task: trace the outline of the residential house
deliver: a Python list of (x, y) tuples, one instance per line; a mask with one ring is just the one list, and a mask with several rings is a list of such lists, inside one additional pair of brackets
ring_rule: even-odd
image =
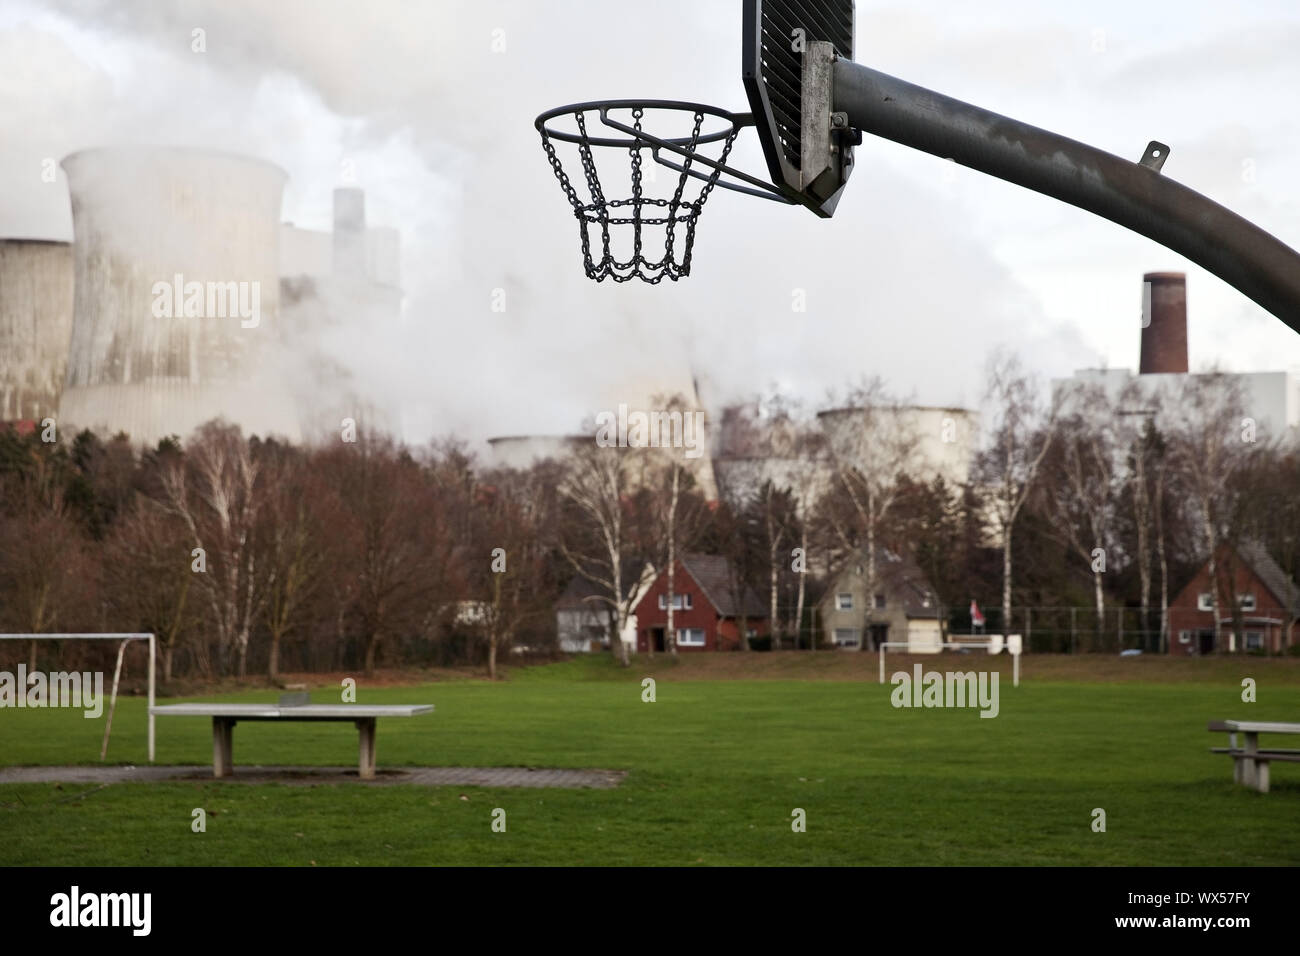
[[(1215, 556), (1218, 582), (1219, 632), (1215, 632), (1212, 593), (1208, 559), (1174, 598), (1169, 607), (1169, 653), (1176, 656), (1208, 655), (1212, 653), (1261, 650), (1272, 653), (1281, 653), (1300, 636), (1300, 591), (1259, 542), (1247, 541), (1238, 546), (1222, 545)], [(1239, 630), (1243, 639), (1239, 647), (1237, 637)], [(1242, 618), (1239, 627), (1235, 620), (1238, 614)]]
[(867, 562), (865, 549), (833, 574), (818, 607), (824, 635), (838, 648), (848, 650), (877, 649), (882, 642), (906, 642), (910, 653), (938, 653), (943, 639), (939, 604), (933, 587), (913, 560), (883, 547), (876, 549), (875, 586), (869, 594), (867, 587)]
[[(609, 648), (611, 636), (616, 626), (616, 616), (604, 591), (585, 577), (575, 574), (555, 605), (558, 643), (561, 651), (572, 653), (585, 653)], [(650, 576), (644, 561), (629, 558), (625, 560), (621, 575), (625, 596), (629, 597), (635, 607), (639, 587), (643, 589), (642, 579)], [(630, 631), (635, 624), (635, 616), (628, 621)]]
[[(682, 651), (739, 649), (740, 644), (741, 615), (730, 563), (725, 557), (700, 554), (686, 554), (677, 563), (674, 575), (674, 627), (677, 647)], [(663, 651), (666, 647), (668, 574), (660, 572), (636, 607), (638, 652)], [(744, 625), (748, 639), (767, 634), (767, 612), (752, 591), (745, 587), (743, 593)]]

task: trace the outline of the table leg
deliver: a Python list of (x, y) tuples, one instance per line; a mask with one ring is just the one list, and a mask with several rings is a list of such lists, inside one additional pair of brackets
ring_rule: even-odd
[(1258, 749), (1258, 734), (1253, 732), (1244, 732), (1244, 744), (1245, 756), (1243, 760), (1243, 783), (1253, 788), (1258, 788), (1257, 764), (1254, 756)]
[(373, 717), (355, 721), (359, 731), (359, 777), (363, 780), (370, 780), (375, 778), (375, 751), (376, 721)]
[(215, 779), (231, 775), (233, 771), (232, 744), (232, 734), (234, 721), (226, 717), (213, 716), (213, 774)]

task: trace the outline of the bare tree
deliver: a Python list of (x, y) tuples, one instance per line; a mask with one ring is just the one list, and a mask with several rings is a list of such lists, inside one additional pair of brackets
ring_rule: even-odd
[(266, 447), (263, 455), (266, 483), (266, 503), (262, 537), (265, 548), (263, 565), (266, 569), (264, 620), (269, 637), (267, 672), (269, 681), (278, 682), (281, 647), (290, 634), (300, 627), (320, 591), (326, 543), (318, 512), (321, 504), (331, 493), (315, 476), (305, 460), (290, 449), (277, 447)]
[(1157, 643), (1159, 650), (1165, 635), (1164, 619), (1167, 612), (1168, 570), (1163, 531), (1163, 508), (1165, 475), (1165, 441), (1156, 423), (1162, 405), (1160, 392), (1142, 389), (1131, 382), (1121, 394), (1116, 412), (1119, 416), (1119, 440), (1127, 451), (1127, 489), (1130, 497), (1136, 543), (1136, 557), (1139, 576), (1141, 625), (1144, 645), (1148, 643), (1151, 607), (1153, 543), (1161, 577), (1161, 623)]
[[(797, 430), (790, 450), (795, 466), (789, 472), (788, 488), (793, 501), (797, 546), (803, 558), (803, 570), (797, 572), (796, 599), (792, 625), (797, 647), (801, 633), (807, 592), (807, 578), (811, 570), (813, 537), (815, 528), (814, 517), (818, 503), (827, 486), (830, 471), (826, 459), (826, 443), (824, 434), (809, 424), (803, 424)], [(815, 649), (815, 635), (809, 634), (809, 648)]]
[(1065, 541), (1090, 570), (1093, 586), (1097, 642), (1100, 647), (1105, 614), (1105, 594), (1103, 582), (1108, 560), (1114, 565), (1117, 555), (1108, 535), (1114, 513), (1117, 460), (1117, 413), (1103, 388), (1095, 385), (1075, 385), (1063, 391), (1061, 416), (1055, 455), (1047, 456), (1039, 489), (1056, 535)]
[[(622, 638), (634, 605), (655, 575), (649, 562), (639, 572), (629, 572), (630, 560), (644, 556), (644, 542), (637, 541), (633, 529), (637, 521), (631, 500), (643, 463), (641, 455), (634, 450), (599, 446), (594, 441), (575, 450), (559, 491), (569, 504), (567, 519), (562, 522), (559, 538), (562, 554), (576, 572), (600, 590), (600, 599), (610, 610), (614, 618), (615, 632), (611, 637), (611, 650), (625, 667), (630, 665), (629, 650)], [(628, 573), (635, 573), (635, 582), (627, 580)]]
[(321, 456), (321, 465), (341, 504), (340, 526), (334, 530), (349, 542), (333, 572), (334, 580), (351, 593), (345, 616), (355, 621), (360, 633), (365, 674), (374, 674), (382, 648), (406, 631), (415, 629), (438, 594), (450, 559), (451, 541), (443, 529), (440, 502), (432, 490), (436, 479), (389, 439), (363, 434), (356, 443), (341, 446)]
[(866, 627), (868, 638), (860, 646), (874, 651), (875, 591), (878, 579), (876, 553), (883, 536), (889, 514), (899, 492), (899, 476), (914, 473), (919, 466), (918, 449), (919, 439), (909, 408), (886, 392), (878, 377), (849, 391), (846, 408), (827, 410), (821, 417), (827, 429), (827, 446), (840, 504), (828, 526), (839, 541), (842, 561), (858, 551), (865, 551)]
[[(0, 515), (0, 591), (5, 597), (3, 615), (15, 629), (36, 633), (57, 631), (61, 623), (77, 616), (80, 579), (88, 573), (83, 564), (84, 548), (83, 537), (74, 519), (68, 512), (60, 492), (56, 491), (44, 501), (32, 494), (25, 494), (12, 515)], [(37, 667), (37, 642), (33, 640), (28, 647), (30, 670)]]
[(496, 680), (499, 652), (509, 647), (525, 623), (548, 614), (558, 586), (546, 541), (551, 537), (556, 505), (555, 491), (559, 477), (555, 463), (541, 462), (527, 471), (501, 471), (488, 474), (475, 497), (481, 523), (476, 538), (482, 553), (474, 558), (476, 571), (470, 575), (473, 592), (489, 595), (480, 603), (478, 615), (487, 647), (489, 679)]
[(1236, 380), (1218, 371), (1185, 377), (1175, 406), (1171, 438), (1171, 453), (1179, 468), (1180, 480), (1188, 494), (1186, 503), (1200, 532), (1211, 583), (1211, 599), (1216, 646), (1219, 638), (1223, 616), (1219, 558), (1220, 545), (1228, 538), (1227, 522), (1232, 510), (1233, 487), (1245, 465), (1245, 459), (1254, 446), (1243, 438), (1243, 391)]
[[(740, 524), (739, 546), (744, 548), (752, 538), (761, 546), (761, 561), (768, 597), (770, 630), (774, 648), (779, 648), (785, 628), (780, 606), (782, 573), (797, 520), (797, 511), (792, 495), (780, 477), (784, 471), (776, 460), (765, 458), (742, 458), (718, 463), (719, 485)], [(736, 600), (743, 603), (744, 584), (738, 577)], [(742, 560), (737, 567), (748, 563)]]
[(1017, 358), (1007, 352), (994, 355), (989, 365), (985, 420), (989, 425), (990, 442), (977, 461), (977, 473), (986, 490), (986, 501), (1002, 554), (1002, 629), (1005, 636), (1010, 626), (1013, 576), (1013, 530), (1017, 519), (1034, 486), (1041, 464), (1051, 445), (1057, 426), (1057, 408), (1054, 399), (1045, 411), (1041, 407), (1035, 383), (1024, 373)]
[[(704, 500), (695, 490), (695, 477), (680, 448), (664, 446), (644, 456), (647, 477), (652, 483), (651, 507), (657, 519), (654, 535), (657, 541), (656, 558), (664, 570), (666, 581), (666, 623), (665, 646), (672, 656), (677, 657), (675, 620), (676, 588), (676, 566), (682, 554), (692, 547), (703, 527), (707, 513)], [(693, 410), (682, 395), (665, 396), (654, 396), (653, 401), (671, 423), (674, 416), (692, 415)], [(647, 646), (649, 655), (653, 656), (653, 640)]]
[(258, 481), (259, 467), (238, 427), (213, 421), (201, 427), (183, 459), (170, 461), (161, 474), (166, 509), (184, 523), (194, 549), (202, 549), (202, 555), (182, 554), (176, 560), (187, 562), (202, 561), (195, 579), (217, 634), (219, 666), (225, 673), (232, 651), (236, 655), (238, 676), (245, 677), (248, 644), (266, 596), (253, 540), (264, 498)]
[[(154, 633), (158, 640), (164, 682), (172, 679), (175, 653), (189, 636), (197, 630), (196, 602), (191, 599), (195, 577), (189, 561), (189, 537), (185, 525), (156, 501), (142, 494), (131, 510), (119, 520), (103, 551), (108, 600), (114, 612), (129, 630)], [(195, 642), (196, 661), (206, 677), (210, 664), (202, 639)]]
[(733, 458), (714, 462), (721, 501), (713, 517), (713, 533), (721, 551), (727, 559), (728, 576), (727, 587), (732, 604), (736, 611), (740, 651), (750, 651), (748, 636), (749, 586), (752, 575), (756, 576), (758, 562), (756, 554), (756, 510), (754, 506), (753, 470), (748, 459)]

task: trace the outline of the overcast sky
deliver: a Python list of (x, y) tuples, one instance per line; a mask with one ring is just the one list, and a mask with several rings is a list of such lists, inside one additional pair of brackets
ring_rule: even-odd
[[(695, 375), (711, 403), (778, 384), (816, 402), (832, 386), (878, 372), (896, 390), (926, 404), (977, 404), (988, 350), (1007, 345), (1047, 376), (1099, 365), (1136, 367), (1142, 272), (1187, 271), (1191, 361), (1242, 370), (1300, 369), (1300, 337), (1227, 285), (1165, 248), (1082, 211), (924, 154), (870, 138), (859, 148), (856, 171), (833, 219), (716, 190), (700, 221), (691, 276), (674, 284), (596, 284), (584, 278), (574, 220), (540, 147), (532, 120), (546, 108), (585, 99), (635, 96), (694, 100), (742, 111), (739, 4), (733, 0), (523, 0), (122, 2), (8, 0), (0, 10), (0, 236), (72, 238), (66, 182), (42, 183), (41, 162), (86, 147), (129, 143), (215, 147), (270, 159), (290, 174), (282, 218), (308, 228), (329, 229), (332, 191), (349, 167), (367, 194), (369, 223), (401, 229), (406, 303), (401, 329), (380, 335), (361, 328), (344, 349), (370, 391), (403, 407), (406, 438), (565, 432), (599, 410)], [(858, 62), (1135, 160), (1152, 138), (1172, 146), (1163, 172), (1300, 247), (1300, 5), (1285, 0), (1244, 2), (880, 2), (857, 0)], [(733, 152), (735, 163), (757, 173), (766, 168), (751, 138)], [(193, 29), (206, 30), (206, 53), (191, 52)], [(794, 289), (806, 290), (807, 312), (791, 312)], [(490, 311), (495, 288), (506, 291), (506, 312)]]

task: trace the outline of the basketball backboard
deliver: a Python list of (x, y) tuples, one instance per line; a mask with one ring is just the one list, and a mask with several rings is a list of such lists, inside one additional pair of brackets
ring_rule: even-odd
[(743, 0), (742, 78), (772, 180), (787, 196), (827, 218), (832, 214), (852, 168), (852, 132), (832, 128), (832, 63), (835, 56), (853, 60), (855, 0)]

